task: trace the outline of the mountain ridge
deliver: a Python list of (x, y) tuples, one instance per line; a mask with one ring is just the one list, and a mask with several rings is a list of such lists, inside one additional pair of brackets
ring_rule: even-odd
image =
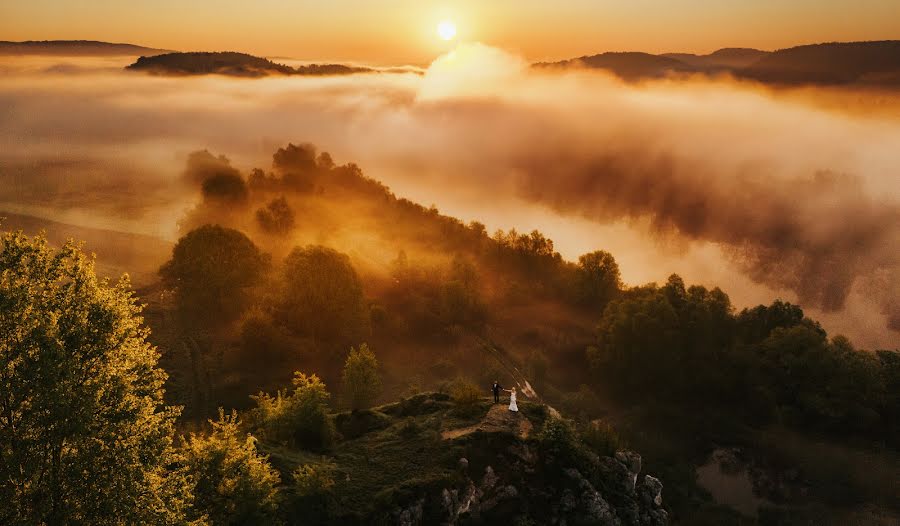
[(553, 62), (535, 63), (536, 68), (573, 68), (604, 69), (628, 81), (681, 75), (728, 74), (740, 79), (775, 85), (815, 84), (820, 85), (836, 85), (859, 84), (887, 86), (900, 86), (900, 40), (833, 42), (799, 45), (769, 52), (750, 48), (723, 48), (706, 55), (683, 53), (665, 53), (657, 55), (638, 52), (613, 53), (609, 52)]
[(126, 43), (115, 43), (91, 40), (30, 40), (26, 41), (0, 41), (0, 55), (40, 55), (63, 56), (92, 56), (115, 55), (155, 55), (171, 52), (167, 50)]

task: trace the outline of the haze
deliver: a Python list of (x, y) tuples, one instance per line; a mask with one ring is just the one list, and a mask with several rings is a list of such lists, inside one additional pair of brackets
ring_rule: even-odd
[(776, 0), (731, 0), (726, 2), (646, 0), (630, 1), (619, 0), (551, 2), (533, 0), (455, 1), (393, 0), (385, 3), (360, 0), (339, 0), (330, 2), (263, 0), (252, 4), (231, 0), (109, 2), (105, 0), (0, 2), (2, 37), (11, 40), (86, 39), (133, 43), (165, 49), (222, 51), (230, 48), (262, 55), (285, 56), (311, 60), (347, 60), (373, 63), (428, 64), (439, 53), (449, 49), (446, 43), (433, 39), (435, 25), (446, 17), (456, 21), (460, 38), (516, 51), (532, 61), (567, 58), (603, 50), (661, 52), (710, 52), (726, 46), (774, 49), (812, 42), (891, 39), (900, 36), (900, 25), (894, 0), (803, 0), (787, 2)]
[(177, 238), (177, 222), (196, 197), (175, 184), (189, 152), (205, 148), (228, 157), (238, 168), (266, 167), (272, 151), (290, 141), (310, 141), (331, 152), (339, 162), (358, 162), (366, 175), (385, 182), (397, 193), (467, 220), (481, 220), (493, 228), (539, 229), (551, 236), (567, 259), (600, 247), (611, 251), (619, 261), (628, 284), (658, 281), (675, 271), (695, 282), (725, 287), (739, 307), (767, 302), (776, 297), (797, 301), (824, 322), (830, 332), (845, 333), (865, 347), (896, 343), (900, 229), (896, 165), (900, 165), (900, 124), (893, 95), (880, 94), (878, 115), (864, 102), (834, 110), (834, 98), (857, 99), (851, 91), (769, 91), (725, 80), (666, 80), (633, 85), (596, 72), (551, 73), (531, 71), (525, 58), (481, 44), (466, 44), (437, 59), (421, 77), (413, 74), (235, 80), (220, 77), (161, 78), (123, 72), (113, 59), (6, 59), (6, 80), (0, 87), (2, 155), (3, 208), (86, 224)]

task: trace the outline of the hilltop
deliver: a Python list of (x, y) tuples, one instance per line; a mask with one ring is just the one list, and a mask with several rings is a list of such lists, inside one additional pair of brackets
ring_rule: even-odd
[[(298, 467), (320, 473), (332, 482), (327, 491), (314, 496), (292, 494), (295, 510), (301, 510), (305, 524), (622, 524), (667, 525), (667, 514), (662, 508), (662, 485), (656, 478), (641, 473), (641, 456), (634, 452), (606, 450), (598, 452), (568, 432), (565, 422), (549, 415), (547, 406), (523, 400), (520, 413), (510, 413), (503, 404), (493, 405), (485, 399), (465, 407), (444, 393), (422, 393), (370, 410), (333, 414), (332, 418), (343, 439), (329, 451), (317, 454), (262, 440), (258, 447), (287, 481)], [(536, 430), (522, 434), (523, 428)]]
[(242, 77), (262, 77), (272, 75), (338, 75), (373, 72), (373, 69), (339, 64), (313, 64), (300, 66), (296, 68), (274, 62), (267, 59), (239, 52), (177, 52), (151, 56), (142, 56), (134, 63), (126, 67), (126, 69), (162, 75), (202, 75), (213, 74)]

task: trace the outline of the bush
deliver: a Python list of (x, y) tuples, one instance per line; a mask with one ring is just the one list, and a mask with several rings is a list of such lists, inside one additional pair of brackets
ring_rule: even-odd
[(542, 449), (547, 453), (553, 455), (567, 458), (572, 457), (579, 447), (579, 441), (575, 427), (571, 421), (557, 417), (548, 417), (545, 422), (537, 437), (539, 443)]
[(303, 497), (308, 497), (321, 496), (330, 492), (335, 483), (332, 474), (331, 466), (323, 465), (306, 464), (300, 466), (291, 474), (294, 482), (294, 489), (297, 495)]
[(254, 438), (249, 435), (241, 437), (239, 430), (240, 423), (235, 412), (228, 416), (220, 409), (218, 421), (210, 421), (212, 432), (207, 436), (192, 433), (186, 440), (181, 455), (181, 461), (187, 474), (194, 479), (194, 507), (198, 517), (205, 515), (213, 525), (257, 524), (264, 525), (278, 524), (277, 516), (278, 500), (277, 486), (280, 481), (278, 473), (268, 463), (267, 458), (257, 452)]
[(482, 392), (475, 384), (468, 380), (464, 379), (460, 379), (453, 383), (450, 389), (450, 395), (453, 402), (458, 406), (466, 406), (476, 404), (481, 398)]
[(623, 448), (624, 443), (620, 436), (610, 424), (598, 421), (594, 421), (587, 424), (581, 431), (581, 438), (593, 451), (602, 456), (612, 456), (617, 451)]
[(351, 349), (344, 366), (343, 375), (344, 388), (348, 405), (354, 410), (365, 409), (372, 407), (381, 391), (381, 380), (378, 362), (373, 352), (363, 343), (358, 349)]
[(307, 375), (296, 371), (293, 381), (294, 389), (290, 394), (283, 390), (279, 390), (274, 397), (263, 392), (253, 398), (258, 405), (253, 414), (255, 422), (266, 438), (296, 446), (314, 449), (327, 448), (333, 441), (335, 432), (333, 423), (329, 417), (327, 403), (330, 396), (324, 383), (315, 375)]

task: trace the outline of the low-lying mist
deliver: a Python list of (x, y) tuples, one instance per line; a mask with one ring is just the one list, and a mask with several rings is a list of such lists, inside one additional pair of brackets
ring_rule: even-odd
[(567, 259), (600, 247), (613, 252), (630, 284), (662, 279), (676, 271), (690, 281), (722, 286), (739, 306), (784, 297), (811, 310), (831, 332), (843, 332), (865, 347), (895, 347), (900, 329), (900, 163), (900, 96), (810, 89), (780, 92), (722, 79), (687, 79), (628, 84), (600, 73), (534, 71), (524, 60), (493, 48), (471, 44), (437, 59), (423, 76), (398, 74), (310, 78), (229, 79), (220, 77), (164, 78), (111, 69), (109, 61), (9, 59), (0, 89), (0, 209), (40, 215), (63, 221), (151, 234), (174, 240), (178, 223), (197, 198), (195, 187), (184, 184), (181, 176), (188, 153), (203, 148), (226, 156), (245, 173), (254, 167), (267, 168), (272, 151), (288, 142), (310, 141), (331, 152), (337, 162), (357, 162), (368, 176), (382, 181), (399, 194), (466, 220), (481, 220), (490, 228), (538, 229), (552, 237)]

